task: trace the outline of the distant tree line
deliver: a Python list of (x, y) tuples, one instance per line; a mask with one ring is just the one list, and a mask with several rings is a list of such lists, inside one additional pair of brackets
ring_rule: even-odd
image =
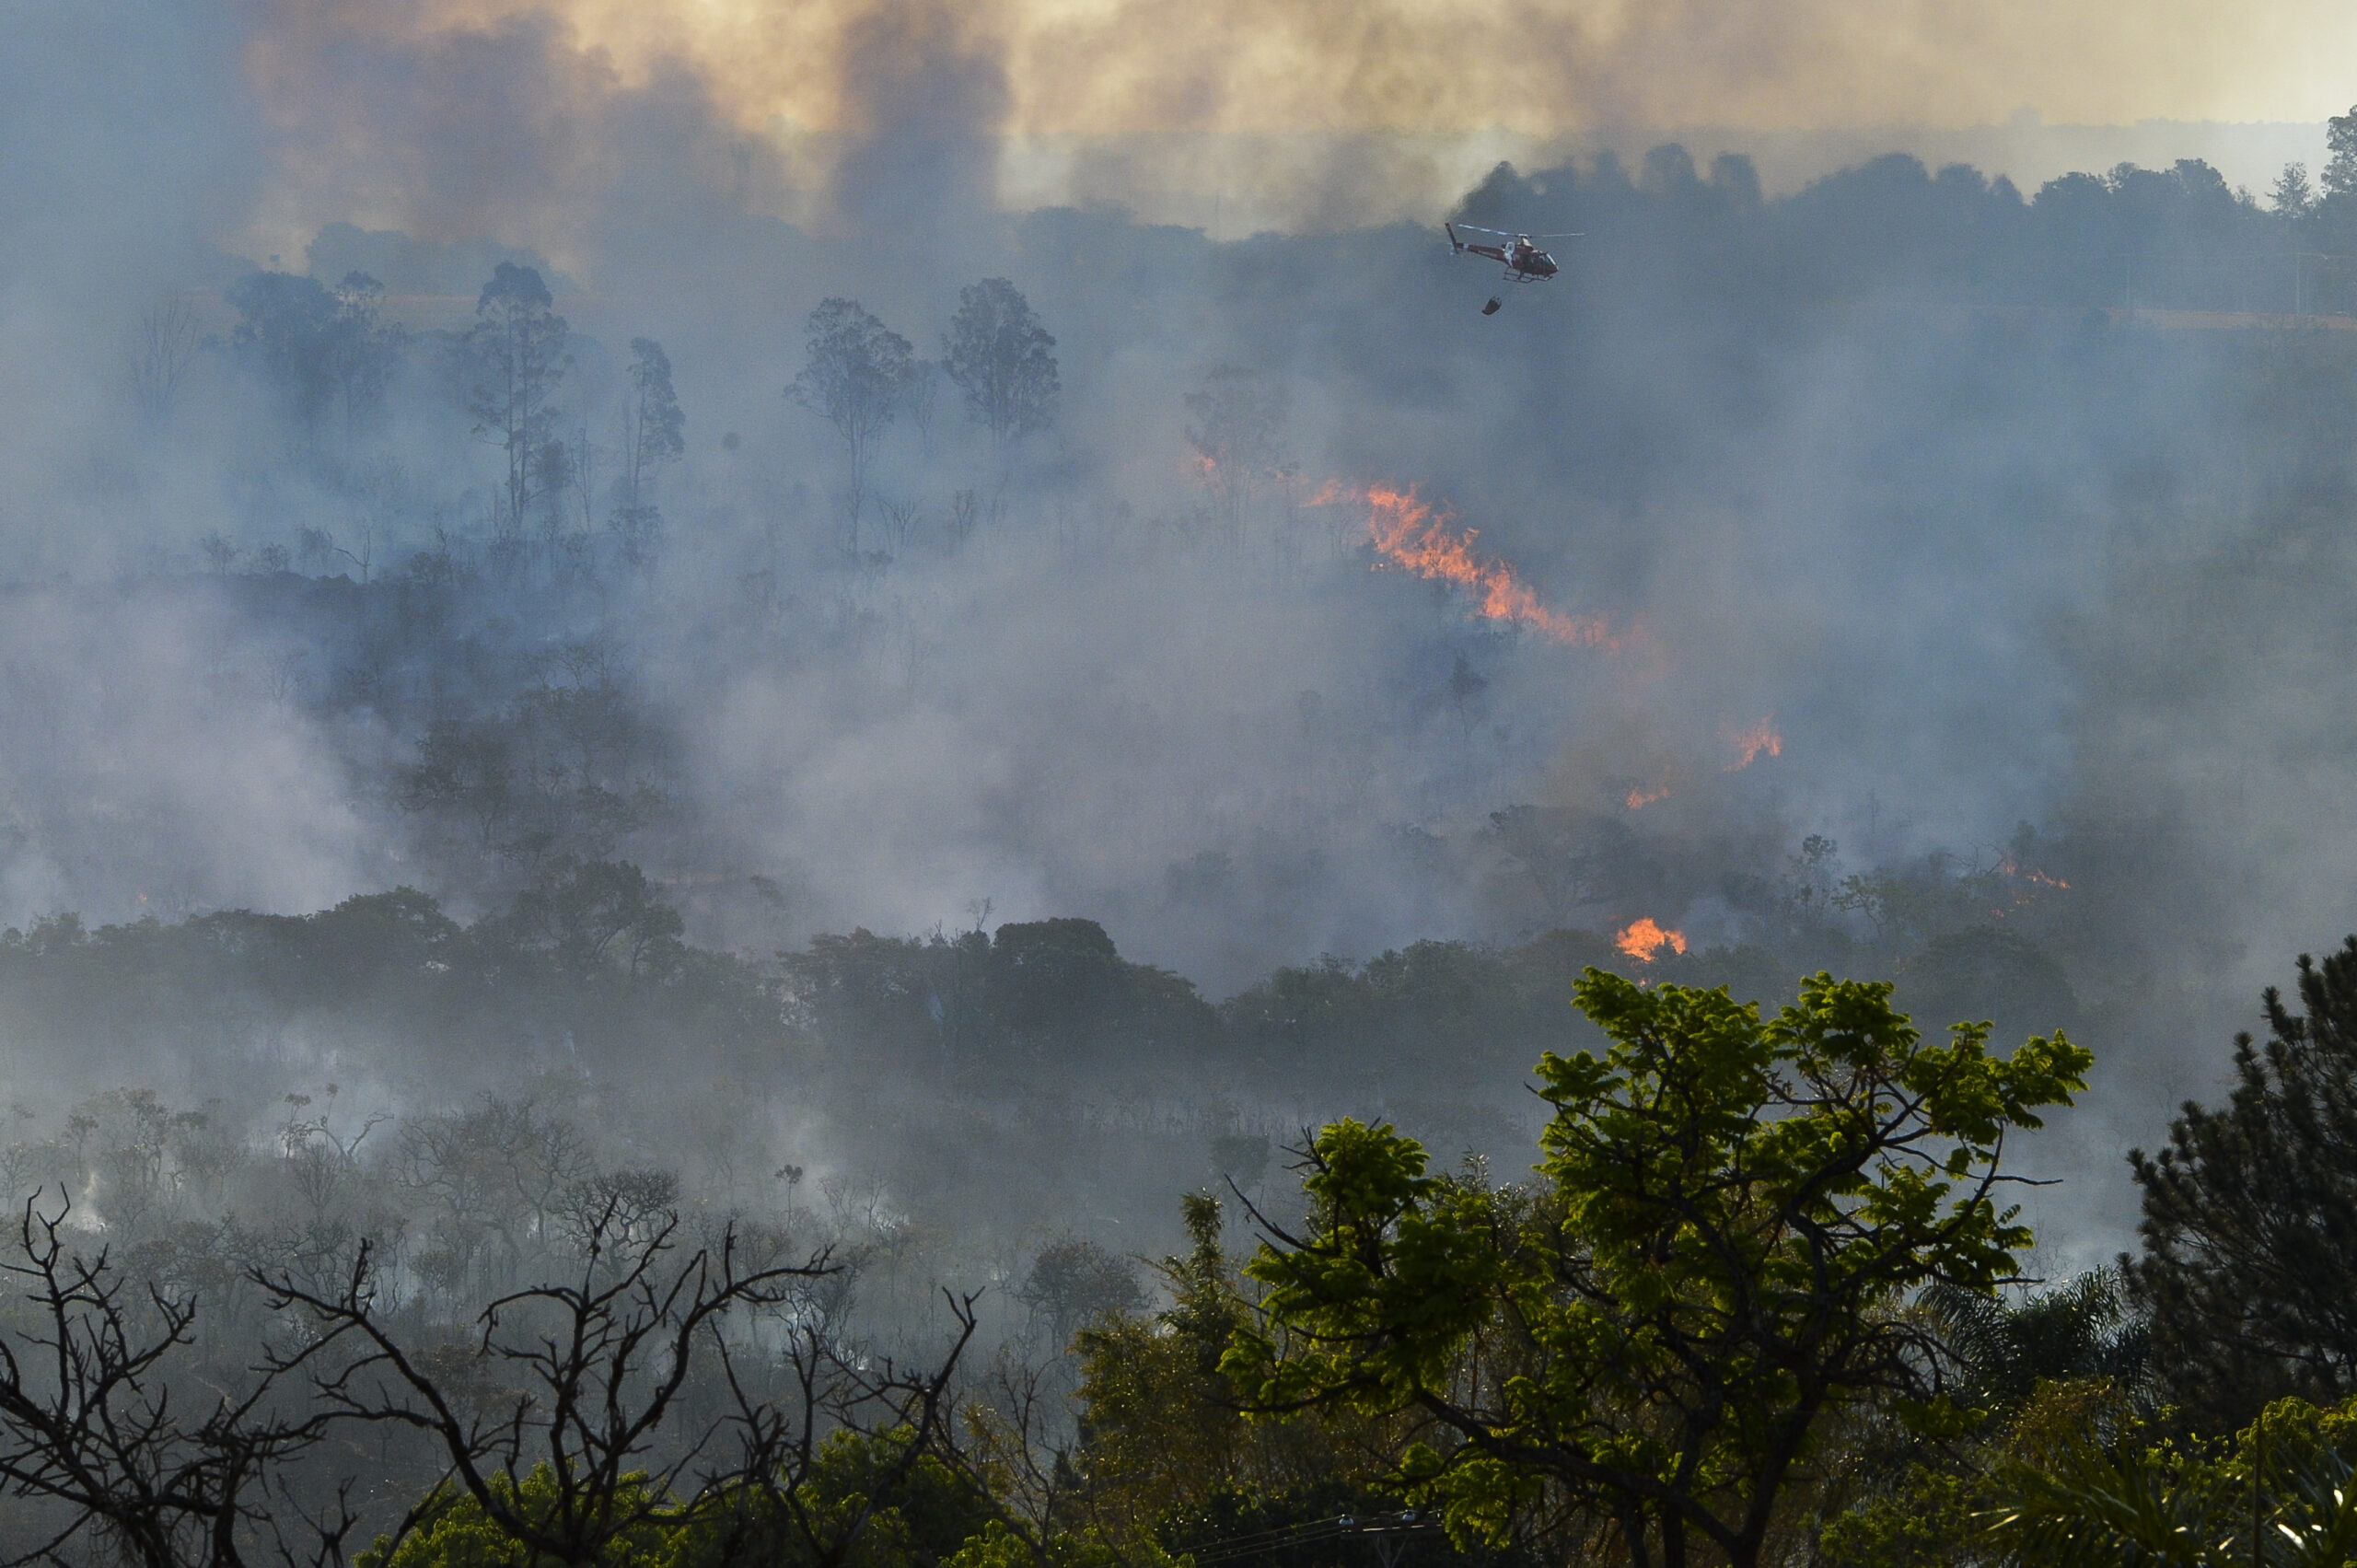
[(1894, 153), (1821, 178), (1788, 197), (1763, 201), (1756, 170), (1743, 155), (1721, 155), (1705, 172), (1677, 145), (1652, 149), (1633, 173), (1613, 155), (1522, 174), (1501, 164), (1457, 208), (1463, 220), (1511, 229), (1582, 231), (1572, 259), (1641, 250), (1663, 254), (1678, 278), (1752, 307), (1885, 295), (1955, 306), (2189, 309), (2206, 311), (2328, 314), (2357, 308), (2357, 108), (2329, 124), (2330, 160), (2313, 184), (2304, 165), (2288, 166), (2262, 202), (2198, 158), (2154, 170), (2125, 163), (2107, 172), (2066, 173), (2028, 194), (1961, 163), (1932, 170), (1912, 156)]
[[(503, 260), (482, 288), (470, 328), (436, 340), (435, 373), (463, 412), (474, 438), (498, 450), (503, 469), (490, 530), (489, 560), (511, 576), (536, 558), (557, 576), (585, 572), (601, 526), (625, 567), (651, 564), (664, 534), (657, 480), (685, 455), (686, 421), (668, 354), (656, 340), (632, 338), (610, 441), (570, 392), (579, 350), (538, 268)], [(963, 290), (938, 360), (919, 360), (911, 343), (851, 298), (827, 298), (809, 315), (807, 361), (785, 389), (790, 400), (823, 420), (843, 443), (847, 462), (846, 548), (857, 554), (877, 444), (904, 415), (930, 435), (935, 383), (946, 378), (958, 392), (969, 418), (1000, 454), (1053, 424), (1061, 390), (1052, 336), (1012, 282), (991, 277)], [(322, 436), (334, 433), (333, 451), (352, 452), (388, 409), (389, 393), (422, 343), (383, 317), (384, 285), (355, 270), (332, 287), (307, 275), (261, 271), (238, 281), (226, 295), (238, 319), (226, 349), (268, 391), (316, 464), (331, 458)], [(194, 357), (203, 347), (185, 302), (171, 301), (144, 319), (132, 366), (143, 407), (165, 418)]]
[(860, 528), (877, 443), (903, 413), (929, 435), (936, 377), (946, 377), (959, 391), (971, 422), (986, 432), (998, 452), (1052, 424), (1061, 390), (1054, 343), (1024, 296), (1005, 278), (990, 278), (963, 289), (938, 361), (918, 360), (913, 345), (852, 298), (833, 297), (822, 301), (807, 318), (807, 362), (784, 391), (789, 400), (827, 423), (844, 445), (847, 475), (845, 550), (861, 554)]

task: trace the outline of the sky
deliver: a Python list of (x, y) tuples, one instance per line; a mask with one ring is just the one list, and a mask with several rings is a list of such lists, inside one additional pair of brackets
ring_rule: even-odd
[(1497, 126), (1523, 135), (1708, 122), (1763, 132), (1910, 122), (1949, 127), (2000, 121), (2027, 104), (2051, 122), (2125, 123), (2139, 120), (2316, 121), (2346, 106), (2345, 62), (2357, 48), (2357, 11), (2325, 0), (2269, 0), (2226, 7), (2203, 0), (2151, 0), (2140, 6), (2043, 0), (1045, 0), (881, 6), (788, 0), (579, 0), (552, 7), (512, 0), (284, 0), (275, 31), (295, 53), (350, 40), (402, 38), (552, 16), (583, 52), (602, 55), (620, 80), (637, 83), (677, 61), (700, 74), (737, 125), (859, 130), (870, 102), (858, 88), (884, 53), (915, 40), (997, 64), (1004, 76), (1004, 128), (1021, 134), (1476, 132)]
[[(943, 134), (983, 135), (1000, 203), (1016, 207), (1109, 200), (1154, 219), (1231, 232), (1351, 226), (1422, 213), (1504, 157), (1528, 166), (1608, 145), (1629, 157), (1663, 139), (1755, 154), (1772, 194), (1874, 151), (1968, 160), (2028, 188), (2066, 169), (2201, 156), (2256, 191), (2288, 159), (2320, 160), (2322, 120), (2349, 107), (2343, 62), (2357, 56), (2357, 9), (2309, 0), (2236, 6), (2160, 0), (2132, 9), (2089, 2), (1635, 4), (1632, 0), (1326, 0), (1273, 6), (1247, 0), (886, 0), (875, 5), (808, 0), (262, 0), (236, 15), (246, 32), (239, 65), (274, 163), (238, 234), (243, 250), (265, 255), (336, 218), (417, 231), (470, 232), (552, 180), (595, 177), (598, 141), (573, 135), (619, 95), (695, 104), (728, 156), (771, 169), (764, 205), (793, 222), (822, 219), (807, 199), (846, 145), (900, 144), (917, 159), (947, 158)], [(514, 117), (505, 136), (466, 138), (493, 108)]]

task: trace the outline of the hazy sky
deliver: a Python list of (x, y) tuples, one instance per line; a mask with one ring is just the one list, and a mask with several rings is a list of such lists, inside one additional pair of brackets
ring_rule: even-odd
[(1509, 131), (1520, 134), (1707, 123), (1766, 131), (1897, 123), (1984, 124), (2032, 105), (2050, 122), (2123, 122), (2138, 120), (2317, 121), (2348, 106), (2357, 50), (2357, 8), (2333, 0), (980, 0), (884, 6), (782, 0), (282, 0), (284, 20), (263, 54), (554, 15), (628, 83), (677, 60), (711, 79), (716, 99), (740, 125), (856, 130), (869, 100), (856, 87), (878, 52), (902, 52), (911, 41), (1004, 63), (1004, 128), (1032, 134), (1168, 132)]
[(2133, 7), (2080, 0), (264, 0), (236, 14), (251, 110), (274, 156), (226, 243), (259, 259), (338, 219), (449, 238), (492, 234), (565, 255), (572, 203), (613, 178), (612, 149), (639, 143), (614, 118), (692, 123), (693, 185), (730, 188), (749, 209), (822, 227), (843, 147), (863, 145), (903, 171), (980, 157), (981, 183), (1011, 209), (1109, 200), (1149, 218), (1237, 236), (1257, 228), (1345, 228), (1431, 215), (1503, 158), (1530, 168), (1609, 145), (1625, 157), (1675, 136), (1701, 154), (1751, 153), (1773, 192), (1883, 151), (1968, 162), (2029, 189), (2066, 169), (2207, 157), (2234, 182), (2262, 192), (2284, 161), (2320, 159), (2320, 122), (2357, 96), (2357, 8), (2319, 0), (2151, 0)]

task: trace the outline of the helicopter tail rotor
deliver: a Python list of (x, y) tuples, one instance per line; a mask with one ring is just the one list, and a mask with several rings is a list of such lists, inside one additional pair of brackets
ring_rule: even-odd
[(1445, 221), (1444, 226), (1452, 245), (1453, 254), (1462, 254), (1467, 247), (1456, 235), (1453, 225)]

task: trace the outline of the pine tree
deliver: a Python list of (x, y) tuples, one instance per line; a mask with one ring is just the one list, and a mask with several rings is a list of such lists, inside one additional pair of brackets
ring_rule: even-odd
[(2142, 1196), (2142, 1258), (2125, 1260), (2134, 1295), (2150, 1316), (2154, 1360), (2172, 1392), (2197, 1419), (2239, 1425), (2274, 1397), (2289, 1393), (2336, 1399), (2357, 1387), (2357, 935), (2318, 965), (2305, 954), (2298, 960), (2301, 1016), (2292, 1014), (2274, 987), (2263, 994), (2269, 1037), (2262, 1044), (2245, 1032), (2235, 1042), (2235, 1087), (2221, 1109), (2188, 1102), (2171, 1126), (2168, 1145), (2153, 1157), (2133, 1150), (2130, 1156)]

